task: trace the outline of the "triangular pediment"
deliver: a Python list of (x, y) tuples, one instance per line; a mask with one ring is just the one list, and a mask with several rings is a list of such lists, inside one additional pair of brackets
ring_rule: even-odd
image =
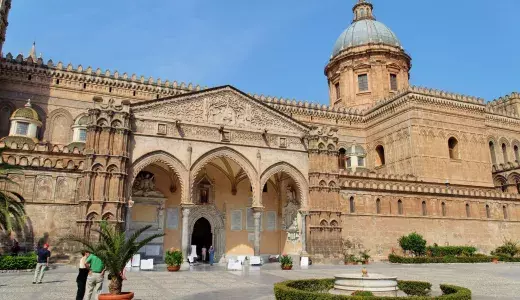
[(282, 133), (302, 136), (309, 131), (307, 126), (230, 86), (225, 86), (187, 94), (180, 95), (168, 98), (147, 101), (133, 104), (132, 111), (137, 119), (161, 120), (165, 121), (216, 126), (223, 126), (230, 129), (264, 131), (271, 133)]

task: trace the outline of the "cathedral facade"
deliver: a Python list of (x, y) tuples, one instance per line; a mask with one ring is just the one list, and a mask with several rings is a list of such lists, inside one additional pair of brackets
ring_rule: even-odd
[[(2, 161), (22, 169), (8, 175), (12, 183), (0, 182), (0, 188), (13, 193), (24, 205), (28, 222), (22, 234), (27, 242), (48, 233), (51, 242), (71, 233), (90, 234), (103, 221), (121, 226), (129, 233), (145, 225), (152, 225), (150, 233), (163, 232), (165, 236), (142, 249), (143, 256), (161, 259), (166, 248), (180, 248), (188, 255), (193, 244), (199, 249), (214, 245), (218, 261), (237, 255), (308, 254), (316, 259), (341, 257), (345, 251), (369, 250), (374, 259), (382, 259), (398, 247), (397, 238), (414, 231), (420, 233), (431, 243), (442, 245), (473, 245), (483, 252), (489, 252), (506, 239), (520, 239), (520, 94), (515, 93), (494, 101), (409, 85), (411, 58), (393, 32), (374, 17), (372, 3), (361, 0), (353, 7), (353, 22), (338, 38), (324, 72), (329, 84), (330, 105), (322, 105), (275, 97), (247, 94), (231, 86), (204, 88), (187, 84), (44, 60), (37, 56), (34, 46), (28, 56), (5, 54), (0, 61), (0, 144)], [(11, 1), (1, 0), (0, 5), (0, 42), (4, 41)], [(61, 242), (55, 250), (70, 254), (74, 247)]]

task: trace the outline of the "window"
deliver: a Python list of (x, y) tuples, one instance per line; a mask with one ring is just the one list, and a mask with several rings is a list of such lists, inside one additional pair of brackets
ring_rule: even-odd
[(16, 133), (18, 135), (27, 135), (28, 133), (28, 131), (29, 123), (23, 122), (17, 122)]
[(87, 138), (87, 130), (85, 129), (80, 129), (79, 132), (79, 141), (85, 142)]
[(398, 213), (399, 215), (403, 215), (403, 207), (402, 200), (398, 200)]
[(446, 206), (445, 202), (442, 202), (441, 207), (442, 212), (442, 216), (446, 216)]
[(366, 74), (361, 74), (359, 75), (358, 76), (358, 86), (359, 92), (364, 92), (369, 90), (368, 85), (368, 75)]
[(361, 17), (364, 17), (366, 15), (365, 10), (363, 7), (360, 11)]
[(501, 182), (501, 191), (503, 192), (507, 192), (508, 187), (506, 182)]
[(520, 180), (518, 179), (516, 179), (516, 181), (517, 193), (520, 194)]
[(398, 89), (397, 79), (397, 75), (395, 74), (390, 74), (390, 87), (392, 91), (397, 91)]
[(503, 215), (504, 219), (508, 219), (507, 207), (504, 205), (502, 209), (503, 209)]
[(381, 212), (381, 201), (382, 200), (378, 199), (376, 201), (376, 214), (380, 214)]
[(385, 165), (385, 154), (384, 147), (381, 145), (380, 145), (376, 147), (376, 157), (375, 166), (377, 167)]
[(348, 157), (347, 156), (346, 161), (347, 168), (350, 168), (352, 166), (352, 162), (350, 157)]
[(338, 165), (339, 169), (345, 169), (346, 155), (346, 150), (342, 148), (339, 150), (338, 161)]
[(449, 157), (452, 159), (459, 159), (458, 142), (456, 138), (452, 137), (448, 140), (449, 153)]
[(339, 82), (335, 84), (335, 89), (336, 99), (340, 99), (341, 97), (341, 93), (340, 86)]
[(358, 167), (364, 167), (364, 157), (358, 157)]
[(354, 197), (350, 197), (349, 203), (350, 205), (350, 213), (355, 213), (355, 204)]
[(520, 162), (520, 156), (519, 149), (517, 145), (514, 146), (514, 150), (515, 160), (518, 162)]
[(263, 188), (263, 193), (267, 193), (268, 191), (267, 187), (267, 183), (266, 183)]
[(496, 165), (496, 159), (494, 143), (491, 140), (489, 143), (489, 148), (491, 156), (491, 161), (493, 165)]
[(423, 201), (422, 204), (422, 215), (425, 216), (427, 215), (427, 206), (425, 201)]
[(466, 215), (468, 218), (471, 217), (470, 205), (467, 203), (466, 204)]
[(326, 220), (322, 220), (320, 223), (320, 227), (321, 226), (325, 227), (328, 226), (328, 222)]
[(503, 160), (504, 164), (508, 162), (507, 149), (507, 147), (505, 143), (502, 144), (502, 148)]
[(486, 205), (485, 209), (486, 207), (486, 217), (489, 218), (491, 217), (490, 210), (490, 209), (489, 205)]

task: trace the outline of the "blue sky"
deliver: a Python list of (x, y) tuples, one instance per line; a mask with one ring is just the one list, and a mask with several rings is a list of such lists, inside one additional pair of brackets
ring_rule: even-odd
[[(98, 0), (82, 1), (60, 0), (15, 0), (12, 6), (4, 52), (27, 54), (34, 39), (45, 61), (49, 59), (96, 68), (116, 70), (149, 77), (189, 82), (206, 86), (230, 84), (246, 92), (328, 103), (327, 83), (323, 72), (336, 39), (352, 20), (351, 8), (356, 0), (269, 0), (255, 1), (233, 0), (160, 0), (148, 1), (126, 0)], [(373, 0), (376, 17), (395, 32), (414, 61), (410, 79), (413, 84), (481, 97), (490, 100), (520, 89), (520, 27), (515, 20), (520, 9), (520, 0)]]

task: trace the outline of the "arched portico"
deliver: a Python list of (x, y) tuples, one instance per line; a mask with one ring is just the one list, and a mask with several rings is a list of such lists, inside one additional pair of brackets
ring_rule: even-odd
[(297, 187), (298, 191), (299, 198), (301, 205), (301, 209), (304, 210), (308, 208), (308, 181), (300, 171), (293, 166), (285, 162), (279, 162), (267, 168), (262, 174), (260, 181), (261, 186), (264, 186), (269, 179), (274, 175), (280, 173), (284, 173), (291, 177), (294, 181)]

